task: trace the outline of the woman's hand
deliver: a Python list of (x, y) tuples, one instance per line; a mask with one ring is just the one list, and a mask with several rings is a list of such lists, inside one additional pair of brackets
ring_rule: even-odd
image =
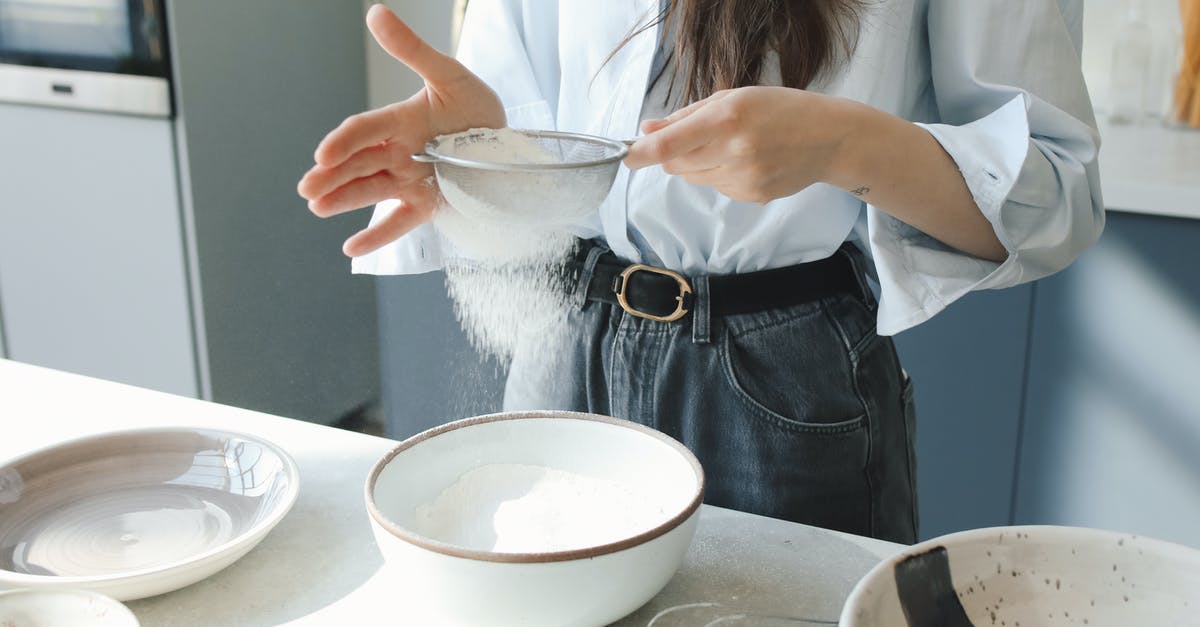
[(661, 163), (665, 172), (683, 177), (690, 183), (712, 187), (734, 200), (762, 203), (794, 194), (816, 182), (825, 180), (846, 132), (827, 121), (842, 101), (792, 88), (755, 86), (721, 91), (677, 111), (663, 120), (647, 120), (641, 125), (645, 136), (634, 144), (625, 163), (633, 169)]
[(346, 255), (359, 256), (379, 248), (431, 219), (439, 198), (437, 188), (425, 181), (433, 175), (433, 166), (412, 161), (411, 155), (422, 150), (425, 143), (438, 135), (479, 127), (497, 128), (505, 126), (504, 108), (491, 88), (454, 59), (438, 52), (417, 36), (412, 30), (383, 5), (374, 5), (367, 13), (366, 22), (374, 38), (387, 52), (421, 76), (426, 86), (405, 101), (349, 117), (323, 139), (314, 153), (316, 165), (303, 176), (296, 189), (319, 218), (332, 216), (389, 199), (400, 199), (400, 205), (382, 220), (350, 237), (342, 247)]
[(932, 135), (917, 125), (860, 103), (786, 87), (755, 86), (722, 91), (677, 111), (663, 120), (646, 120), (641, 127), (646, 134), (632, 146), (625, 162), (631, 169), (661, 164), (666, 173), (682, 176), (692, 184), (710, 186), (734, 200), (762, 203), (792, 195), (819, 181), (839, 187), (950, 246), (984, 259), (1003, 261), (1008, 255), (987, 218), (983, 215), (956, 164)]

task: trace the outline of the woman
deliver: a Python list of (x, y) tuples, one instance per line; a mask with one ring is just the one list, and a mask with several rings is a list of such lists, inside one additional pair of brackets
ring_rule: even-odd
[(367, 13), (369, 29), (384, 49), (423, 77), (427, 86), (408, 100), (350, 118), (323, 140), (299, 188), (314, 213), (325, 217), (386, 199), (368, 228), (347, 240), (344, 249), (361, 273), (421, 272), (439, 268), (437, 233), (429, 227), (437, 192), (422, 183), (430, 171), (407, 157), (436, 135), (477, 127), (553, 128), (619, 138), (641, 133), (598, 216), (578, 234), (590, 242), (573, 266), (579, 305), (568, 315), (574, 341), (567, 351), (569, 386), (532, 395), (519, 382), (536, 364), (514, 363), (505, 405), (589, 410), (643, 422), (679, 438), (705, 465), (710, 503), (901, 542), (916, 540), (911, 386), (887, 337), (924, 321), (970, 290), (1009, 287), (1060, 270), (1099, 236), (1104, 220), (1096, 163), (1098, 136), (1079, 64), (1080, 0), (883, 0), (629, 0), (619, 3), (553, 3), (534, 0), (471, 0), (457, 61), (436, 53), (382, 6)]

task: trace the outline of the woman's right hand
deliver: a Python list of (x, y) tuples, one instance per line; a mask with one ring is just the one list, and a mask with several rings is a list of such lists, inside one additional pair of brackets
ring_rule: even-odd
[(378, 43), (391, 55), (421, 76), (426, 86), (406, 100), (349, 117), (323, 139), (314, 153), (315, 165), (300, 180), (297, 190), (318, 217), (329, 217), (389, 199), (397, 199), (401, 202), (390, 214), (346, 240), (342, 250), (350, 257), (363, 255), (392, 242), (419, 225), (430, 220), (438, 201), (438, 189), (425, 181), (434, 175), (431, 165), (412, 161), (411, 154), (422, 151), (425, 143), (436, 136), (479, 127), (498, 128), (505, 126), (505, 114), (502, 104), (492, 89), (453, 58), (442, 54), (422, 40), (390, 10), (378, 3), (367, 12), (367, 26)]

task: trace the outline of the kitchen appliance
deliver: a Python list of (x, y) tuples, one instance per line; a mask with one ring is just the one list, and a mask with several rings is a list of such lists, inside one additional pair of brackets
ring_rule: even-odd
[(164, 0), (0, 0), (0, 101), (21, 104), (43, 105), (168, 118), (172, 112), (170, 89), (170, 68), (164, 17)]

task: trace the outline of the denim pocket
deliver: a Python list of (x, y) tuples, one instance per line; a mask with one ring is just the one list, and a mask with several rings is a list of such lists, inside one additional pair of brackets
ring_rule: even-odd
[(840, 434), (862, 429), (866, 422), (866, 412), (854, 388), (851, 362), (840, 335), (825, 319), (819, 308), (813, 307), (801, 315), (762, 321), (757, 324), (731, 324), (724, 334), (720, 347), (723, 370), (735, 397), (753, 415), (777, 427), (794, 432)]

